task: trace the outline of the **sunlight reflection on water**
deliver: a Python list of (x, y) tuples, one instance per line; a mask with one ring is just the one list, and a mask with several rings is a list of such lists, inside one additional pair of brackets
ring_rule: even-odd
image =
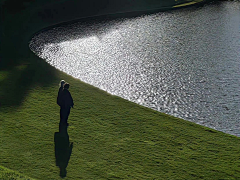
[(211, 5), (197, 9), (188, 9), (161, 13), (134, 18), (85, 22), (80, 22), (56, 28), (38, 34), (30, 41), (30, 49), (55, 67), (79, 79), (102, 89), (110, 93), (148, 107), (228, 133), (240, 136), (240, 95), (240, 40), (240, 2), (226, 2), (216, 5)]

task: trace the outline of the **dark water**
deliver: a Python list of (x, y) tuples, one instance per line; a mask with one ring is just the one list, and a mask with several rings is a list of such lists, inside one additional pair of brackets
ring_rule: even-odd
[(30, 43), (31, 50), (57, 68), (81, 80), (114, 94), (147, 107), (231, 134), (240, 136), (240, 2), (224, 2), (219, 4), (207, 5), (201, 8), (191, 8), (133, 18), (84, 22), (80, 22), (52, 29), (35, 36)]

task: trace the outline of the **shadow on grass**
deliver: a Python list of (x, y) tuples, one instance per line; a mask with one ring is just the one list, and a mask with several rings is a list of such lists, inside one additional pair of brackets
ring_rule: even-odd
[(70, 144), (69, 140), (69, 136), (67, 131), (67, 127), (68, 126), (59, 124), (59, 132), (55, 132), (54, 137), (55, 149), (56, 167), (57, 165), (60, 169), (60, 177), (66, 177), (67, 173), (66, 169), (68, 165), (68, 161), (69, 162), (73, 147), (73, 143)]
[[(56, 69), (48, 64), (43, 60), (39, 58), (32, 54), (32, 57), (23, 59), (26, 61), (17, 61), (10, 66), (5, 66), (0, 68), (0, 81), (1, 85), (0, 94), (0, 110), (2, 107), (19, 106), (23, 102), (25, 98), (28, 94), (30, 90), (38, 86), (45, 87), (49, 86), (52, 82), (57, 81), (56, 76)], [(4, 60), (7, 61), (7, 59)]]
[(0, 91), (0, 109), (7, 107), (15, 107), (20, 106), (28, 94), (30, 90), (37, 86), (41, 86), (48, 87), (56, 78), (55, 73), (57, 71), (43, 60), (39, 58), (30, 51), (28, 46), (29, 34), (32, 34), (30, 28), (25, 27), (25, 26), (21, 28), (18, 24), (18, 22), (24, 22), (23, 19), (22, 14), (24, 14), (22, 6), (26, 2), (33, 0), (22, 0), (18, 1), (14, 0), (6, 0), (0, 3), (1, 7), (0, 8), (0, 37), (1, 41), (0, 46), (0, 82), (1, 86)]
[(16, 24), (19, 20), (14, 17), (11, 13), (1, 7), (0, 11), (1, 10), (5, 10), (1, 14), (0, 22), (3, 23), (0, 27), (0, 37), (1, 41), (0, 46), (0, 82), (1, 86), (0, 91), (0, 110), (4, 107), (15, 107), (21, 105), (25, 98), (28, 94), (31, 89), (37, 86), (43, 86), (48, 87), (56, 78), (56, 69), (50, 66), (46, 62), (35, 55), (30, 50), (28, 46), (28, 37), (31, 33), (27, 31), (22, 29)]

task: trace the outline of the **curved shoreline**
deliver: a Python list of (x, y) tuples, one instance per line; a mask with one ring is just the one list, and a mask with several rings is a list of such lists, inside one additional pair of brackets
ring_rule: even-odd
[[(35, 8), (39, 10), (29, 9), (6, 17), (7, 24), (0, 56), (4, 53), (4, 58), (0, 65), (0, 71), (7, 71), (7, 75), (0, 82), (6, 81), (0, 89), (0, 94), (6, 92), (4, 99), (0, 96), (0, 113), (3, 117), (2, 126), (4, 131), (0, 132), (2, 140), (2, 152), (0, 158), (1, 165), (39, 179), (55, 179), (60, 170), (54, 164), (54, 152), (53, 133), (58, 129), (57, 118), (59, 113), (55, 102), (56, 88), (61, 77), (73, 85), (71, 91), (76, 101), (76, 105), (71, 117), (70, 136), (74, 141), (74, 153), (68, 166), (68, 170), (70, 179), (76, 179), (80, 177), (87, 179), (93, 179), (97, 177), (108, 178), (119, 178), (126, 179), (130, 177), (140, 179), (161, 177), (165, 179), (171, 178), (186, 179), (220, 177), (240, 177), (238, 168), (239, 146), (239, 138), (217, 131), (143, 107), (108, 94), (100, 90), (73, 78), (54, 68), (38, 57), (28, 48), (30, 38), (41, 28), (45, 29), (60, 23), (70, 23), (66, 18), (47, 19), (44, 23), (44, 14), (50, 14), (42, 8)], [(13, 94), (18, 100), (10, 99)], [(75, 17), (72, 21), (80, 19)], [(6, 130), (11, 130), (4, 135)], [(82, 97), (77, 97), (80, 93)]]
[[(217, 62), (225, 67), (224, 63), (229, 62), (233, 59), (237, 59), (234, 53), (231, 52), (232, 58), (225, 62), (224, 57), (217, 58), (211, 53), (220, 54), (227, 51), (223, 48), (219, 50), (218, 39), (210, 38), (222, 33), (215, 30), (219, 28), (212, 24), (219, 24), (226, 19), (230, 20), (232, 16), (227, 15), (232, 14), (239, 15), (235, 8), (239, 5), (228, 2), (219, 4), (213, 4), (199, 8), (190, 8), (174, 11), (140, 16), (136, 18), (122, 18), (114, 20), (87, 20), (65, 26), (60, 26), (40, 34), (35, 37), (30, 46), (33, 51), (52, 65), (66, 73), (68, 73), (84, 82), (91, 84), (110, 93), (145, 106), (186, 120), (231, 134), (239, 136), (239, 130), (237, 127), (237, 110), (233, 109), (238, 105), (236, 99), (229, 102), (228, 98), (224, 98), (225, 105), (229, 107), (231, 103), (236, 105), (230, 108), (226, 111), (212, 102), (223, 102), (222, 97), (218, 96), (218, 89), (205, 83), (208, 81), (217, 86), (219, 82), (213, 77), (222, 77), (218, 74), (214, 75), (215, 70), (205, 64)], [(170, 65), (171, 61), (166, 61), (168, 60), (177, 58), (183, 67), (184, 76), (166, 81), (162, 78), (159, 82), (159, 74), (169, 67), (174, 67), (178, 68), (179, 63)], [(153, 70), (158, 70), (158, 62), (166, 60), (165, 67), (161, 67), (161, 71), (156, 71), (158, 76), (154, 78), (158, 81), (152, 80), (145, 79), (142, 77), (136, 80), (137, 74), (145, 72), (145, 67), (152, 68), (147, 62), (156, 62)], [(164, 48), (164, 51), (161, 50), (165, 43), (161, 44), (161, 40), (166, 34), (170, 42), (170, 47), (175, 46), (179, 40), (182, 41), (180, 49), (176, 48), (182, 54), (177, 56), (171, 56), (175, 53), (174, 48), (170, 51)], [(67, 43), (67, 50), (72, 56), (63, 54), (57, 55), (60, 46), (61, 52), (66, 52), (60, 42), (68, 42), (72, 40), (82, 41), (79, 39), (83, 39), (88, 43), (81, 44), (77, 52), (82, 52), (77, 55), (74, 50), (79, 47), (75, 43), (72, 49), (71, 46), (74, 42)], [(136, 74), (131, 66), (127, 71), (111, 72), (110, 67), (115, 67), (114, 62), (119, 62), (118, 68), (128, 66), (119, 64), (123, 62), (127, 62), (139, 68)], [(189, 81), (191, 85), (185, 84), (189, 80), (181, 81), (185, 77), (186, 71), (191, 73), (191, 69), (195, 71), (188, 77), (195, 77), (196, 79)], [(175, 80), (180, 85), (185, 87), (183, 92), (179, 94), (175, 92), (180, 92), (178, 87), (168, 83)], [(202, 47), (208, 46), (211, 42), (218, 45), (212, 46), (212, 51), (208, 52), (206, 58), (206, 51), (202, 51)], [(234, 35), (238, 38), (237, 29), (234, 28), (236, 23), (230, 23), (230, 21), (226, 21), (231, 28)], [(223, 92), (237, 92), (238, 89), (233, 89), (234, 81), (228, 86), (233, 88), (224, 88)], [(185, 62), (196, 62), (204, 66), (205, 71), (199, 70), (203, 68), (197, 66), (193, 67)], [(49, 49), (39, 54), (36, 52), (41, 52), (38, 47), (43, 47), (50, 43), (52, 44)], [(215, 34), (211, 33), (211, 37), (205, 38), (203, 42), (201, 37), (208, 37), (209, 33), (204, 31), (208, 28), (214, 29)], [(161, 59), (149, 48), (160, 49)], [(194, 39), (198, 41), (192, 41), (187, 35), (192, 36), (191, 31), (195, 32)], [(100, 71), (102, 66), (101, 60), (109, 65), (104, 66), (104, 71)], [(170, 22), (174, 25), (175, 32), (168, 26)], [(130, 45), (137, 45), (137, 51), (132, 50)], [(174, 92), (179, 95), (173, 96), (169, 95), (169, 86), (172, 94)], [(167, 104), (166, 96), (170, 98), (171, 105)], [(186, 94), (193, 94), (190, 102)], [(178, 29), (184, 30), (184, 34), (179, 35)], [(130, 81), (128, 74), (130, 70), (133, 73)], [(211, 16), (214, 20), (209, 20), (208, 12), (211, 12)], [(103, 57), (95, 52), (105, 52)], [(225, 7), (225, 11), (218, 11), (220, 7)], [(185, 46), (190, 48), (193, 51), (186, 51)], [(138, 32), (144, 32), (139, 39)], [(57, 45), (57, 51), (50, 50)], [(100, 65), (95, 69), (91, 64)], [(143, 44), (153, 44), (148, 48)], [(234, 72), (229, 79), (236, 77)], [(115, 57), (120, 51), (123, 55)], [(234, 61), (227, 66), (229, 70)], [(115, 78), (108, 77), (108, 74), (112, 74)], [(142, 56), (143, 50), (148, 56)], [(146, 74), (152, 77), (152, 71)], [(220, 84), (226, 84), (222, 78)], [(151, 93), (147, 93), (149, 89), (154, 89)], [(118, 52), (114, 52), (116, 44)], [(194, 46), (198, 48), (195, 54)], [(157, 84), (161, 89), (155, 89)], [(188, 104), (194, 104), (194, 107), (188, 106)], [(197, 82), (203, 77), (204, 81)], [(196, 78), (193, 74), (200, 74)], [(126, 85), (119, 85), (122, 81)], [(96, 47), (92, 47), (91, 43), (96, 45)], [(147, 30), (148, 36), (144, 37)], [(65, 69), (61, 64), (66, 64)], [(60, 61), (64, 55), (64, 61)], [(164, 91), (162, 87), (166, 87), (166, 91)], [(144, 82), (150, 83), (152, 85), (145, 84)], [(156, 47), (155, 45), (156, 40), (158, 42)], [(210, 108), (205, 107), (206, 103)], [(227, 18), (222, 18), (225, 14)], [(134, 57), (129, 55), (134, 53)], [(166, 77), (163, 73), (161, 77)], [(142, 94), (146, 94), (143, 99)], [(208, 96), (208, 100), (203, 98)], [(128, 38), (124, 39), (125, 34)], [(192, 23), (188, 22), (190, 18)], [(233, 43), (232, 50), (235, 47)], [(95, 77), (93, 74), (99, 74)], [(200, 48), (199, 41), (202, 45)], [(193, 61), (198, 58), (197, 62)], [(140, 62), (141, 60), (141, 64), (135, 65)], [(116, 40), (112, 38), (116, 36)], [(106, 73), (108, 69), (110, 73)], [(225, 119), (229, 119), (228, 123)], [(45, 59), (43, 54), (46, 54)], [(177, 74), (182, 73), (178, 71)]]

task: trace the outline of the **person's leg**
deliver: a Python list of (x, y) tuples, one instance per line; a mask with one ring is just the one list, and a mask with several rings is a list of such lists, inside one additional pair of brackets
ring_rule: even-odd
[(66, 118), (65, 121), (66, 119), (65, 123), (67, 124), (67, 127), (69, 125), (67, 121), (68, 121), (68, 119), (70, 112), (70, 108), (67, 108), (66, 111)]
[(61, 119), (61, 124), (65, 125), (67, 122), (68, 114), (68, 110), (66, 108), (62, 108)]
[(60, 111), (60, 123), (62, 123), (63, 119), (63, 108), (61, 106)]
[(70, 108), (62, 108), (61, 111), (61, 119), (60, 124), (67, 125), (68, 125), (67, 120), (68, 122), (68, 117), (70, 113)]
[(60, 110), (60, 119), (59, 128), (59, 132), (61, 132), (62, 134), (64, 127), (65, 126), (66, 126), (64, 122), (65, 122), (64, 119), (64, 108), (61, 107)]

